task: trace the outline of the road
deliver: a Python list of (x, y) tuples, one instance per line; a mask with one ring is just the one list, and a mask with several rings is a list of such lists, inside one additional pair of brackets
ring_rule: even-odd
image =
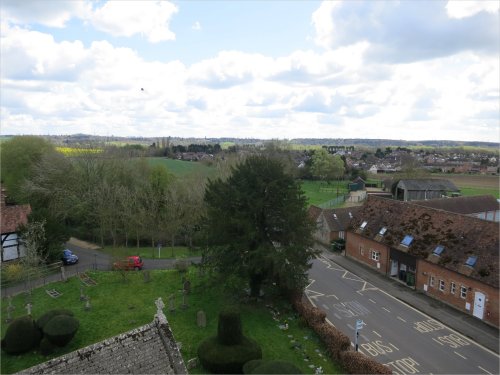
[(362, 320), (366, 324), (359, 332), (358, 344), (361, 352), (390, 367), (395, 374), (414, 374), (418, 373), (439, 374), (499, 374), (499, 356), (432, 318), (389, 295), (328, 259), (321, 257), (314, 261), (309, 273), (310, 283), (306, 289), (306, 294), (313, 304), (326, 312), (329, 321), (354, 340), (356, 320)]

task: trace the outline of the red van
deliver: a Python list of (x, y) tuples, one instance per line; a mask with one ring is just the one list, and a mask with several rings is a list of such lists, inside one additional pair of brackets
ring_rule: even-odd
[(113, 264), (113, 269), (118, 270), (142, 270), (142, 269), (144, 265), (143, 261), (140, 256), (128, 256), (126, 259), (118, 261)]

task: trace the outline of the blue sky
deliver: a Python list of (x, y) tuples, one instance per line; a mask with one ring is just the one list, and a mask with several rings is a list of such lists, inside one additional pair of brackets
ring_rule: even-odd
[(0, 134), (62, 134), (83, 133), (124, 136), (239, 137), (270, 138), (382, 138), (416, 140), (434, 139), (499, 141), (499, 1), (249, 1), (98, 1), (4, 0), (0, 5), (1, 14), (0, 69)]

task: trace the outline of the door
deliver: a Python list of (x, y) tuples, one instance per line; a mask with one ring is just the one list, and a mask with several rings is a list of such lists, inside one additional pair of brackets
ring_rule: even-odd
[(479, 292), (475, 292), (474, 304), (473, 309), (473, 315), (479, 319), (483, 319), (484, 314), (485, 296), (483, 293)]
[(391, 260), (391, 276), (397, 276), (398, 274), (398, 262), (394, 260)]

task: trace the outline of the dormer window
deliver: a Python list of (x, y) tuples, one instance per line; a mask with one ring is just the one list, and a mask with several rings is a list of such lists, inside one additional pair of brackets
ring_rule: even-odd
[(469, 256), (466, 262), (465, 261), (465, 265), (469, 266), (470, 267), (474, 267), (475, 263), (476, 265), (477, 260), (477, 256)]
[(337, 216), (334, 212), (333, 216), (335, 220), (337, 220)]
[(361, 225), (360, 224), (360, 229), (363, 230), (364, 230), (365, 226), (366, 228), (367, 222), (368, 221), (363, 221)]
[(440, 245), (439, 245), (434, 249), (433, 254), (437, 256), (440, 256), (444, 250), (444, 246)]
[(409, 235), (406, 235), (401, 243), (404, 246), (409, 247), (413, 240), (413, 237)]
[(381, 236), (382, 236), (386, 233), (387, 229), (387, 227), (382, 227), (379, 232), (378, 234)]

